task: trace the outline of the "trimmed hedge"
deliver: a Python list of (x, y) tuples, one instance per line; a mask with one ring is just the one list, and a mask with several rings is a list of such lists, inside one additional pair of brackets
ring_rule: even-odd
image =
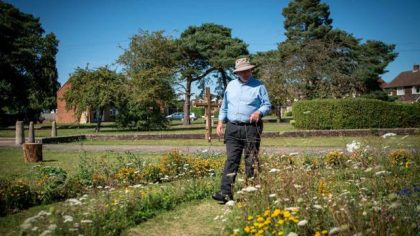
[(326, 99), (304, 100), (293, 103), (294, 126), (298, 128), (309, 129), (350, 129), (373, 128), (393, 128), (420, 127), (420, 104), (404, 104), (392, 102), (385, 102), (380, 100), (355, 98), (356, 99)]

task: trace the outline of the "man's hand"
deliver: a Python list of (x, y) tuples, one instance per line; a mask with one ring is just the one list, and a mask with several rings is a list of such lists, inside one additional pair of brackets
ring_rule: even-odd
[(217, 126), (216, 131), (219, 137), (222, 137), (224, 133), (224, 126), (222, 121), (219, 121)]
[(256, 122), (258, 122), (260, 120), (261, 116), (262, 115), (260, 111), (254, 111), (256, 112), (252, 113), (249, 119), (251, 123)]

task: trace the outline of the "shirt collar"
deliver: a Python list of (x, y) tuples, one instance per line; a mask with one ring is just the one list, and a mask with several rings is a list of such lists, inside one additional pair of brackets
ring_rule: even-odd
[(239, 78), (238, 77), (238, 82), (241, 84), (246, 85), (244, 84), (249, 84), (251, 81), (252, 80), (255, 78), (252, 76), (245, 82), (244, 82)]

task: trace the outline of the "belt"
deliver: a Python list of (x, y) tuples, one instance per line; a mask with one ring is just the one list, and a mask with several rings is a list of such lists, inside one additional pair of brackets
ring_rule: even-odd
[(244, 122), (234, 121), (230, 121), (228, 122), (234, 125), (240, 126), (253, 125), (257, 125), (260, 123), (252, 122), (253, 123), (249, 122)]

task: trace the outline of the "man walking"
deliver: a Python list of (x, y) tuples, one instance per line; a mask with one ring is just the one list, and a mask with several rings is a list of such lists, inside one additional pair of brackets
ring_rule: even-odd
[[(252, 76), (252, 70), (255, 66), (250, 63), (248, 58), (241, 58), (235, 61), (235, 72), (239, 78), (234, 80), (229, 83), (225, 91), (219, 114), (219, 119), (217, 127), (217, 133), (219, 137), (224, 134), (224, 141), (226, 145), (227, 157), (221, 182), (221, 191), (212, 195), (213, 199), (223, 203), (233, 199), (232, 186), (235, 181), (236, 175), (239, 167), (242, 154), (244, 151), (245, 167), (245, 173), (247, 178), (254, 178), (254, 169), (259, 167), (257, 157), (259, 149), (262, 131), (263, 127), (261, 118), (269, 112), (271, 107), (266, 87), (259, 81)], [(224, 124), (226, 124), (226, 130), (224, 131)]]

